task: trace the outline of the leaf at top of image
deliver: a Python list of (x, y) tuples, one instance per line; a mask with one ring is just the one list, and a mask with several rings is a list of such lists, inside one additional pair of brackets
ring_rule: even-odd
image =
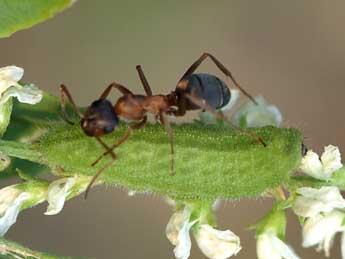
[(68, 7), (76, 1), (74, 0), (10, 0), (0, 0), (0, 38), (8, 37), (17, 31), (29, 28), (36, 24), (44, 21), (54, 16), (54, 15)]

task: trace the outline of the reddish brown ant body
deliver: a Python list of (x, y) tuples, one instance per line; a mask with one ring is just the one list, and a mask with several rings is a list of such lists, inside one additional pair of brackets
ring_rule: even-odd
[[(93, 137), (107, 150), (91, 165), (93, 166), (101, 160), (105, 155), (110, 154), (113, 159), (100, 169), (90, 182), (85, 194), (86, 199), (88, 191), (99, 175), (115, 161), (116, 156), (113, 150), (127, 139), (133, 131), (142, 127), (147, 123), (147, 113), (151, 113), (155, 115), (157, 120), (164, 125), (170, 141), (171, 149), (171, 174), (174, 174), (173, 147), (173, 135), (171, 127), (166, 115), (183, 116), (188, 110), (202, 109), (210, 111), (218, 117), (224, 119), (222, 114), (215, 111), (225, 106), (231, 98), (231, 94), (227, 85), (216, 76), (208, 74), (195, 74), (194, 72), (208, 56), (222, 72), (250, 99), (255, 103), (254, 98), (245, 91), (236, 81), (228, 69), (209, 53), (203, 53), (200, 58), (196, 60), (184, 74), (179, 81), (175, 90), (169, 94), (165, 95), (153, 95), (147, 80), (140, 66), (136, 67), (141, 81), (143, 85), (146, 95), (138, 95), (133, 93), (124, 86), (114, 82), (109, 85), (101, 95), (99, 99), (93, 102), (87, 109), (84, 114), (81, 113), (72, 98), (65, 85), (61, 85), (61, 105), (63, 117), (67, 122), (73, 124), (67, 117), (64, 97), (67, 96), (74, 110), (81, 119), (80, 123), (82, 128), (86, 135)], [(128, 130), (114, 145), (110, 146), (103, 142), (100, 137), (113, 131), (119, 125), (119, 118), (128, 121), (136, 121), (137, 123), (128, 126)], [(113, 87), (123, 94), (113, 106), (110, 101), (106, 99)], [(233, 127), (240, 132), (248, 135), (265, 146), (265, 144), (259, 136), (242, 130), (229, 123)]]

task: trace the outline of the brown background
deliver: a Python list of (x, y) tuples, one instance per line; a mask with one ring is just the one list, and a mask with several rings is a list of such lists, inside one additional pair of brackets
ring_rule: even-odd
[[(345, 64), (344, 1), (302, 1), (298, 0), (282, 1), (271, 0), (253, 1), (246, 0), (202, 1), (101, 1), (83, 0), (54, 19), (28, 30), (16, 33), (12, 38), (0, 40), (0, 66), (15, 64), (25, 68), (25, 81), (35, 83), (43, 89), (58, 94), (58, 85), (63, 82), (67, 84), (79, 104), (86, 105), (96, 98), (109, 82), (115, 80), (127, 85), (135, 92), (143, 92), (135, 71), (135, 65), (142, 64), (155, 93), (167, 93), (174, 88), (176, 81), (188, 66), (204, 51), (211, 52), (227, 65), (242, 84), (253, 95), (262, 94), (271, 102), (280, 107), (285, 119), (285, 126), (296, 127), (303, 131), (308, 145), (319, 152), (328, 144), (336, 144), (345, 152), (343, 100), (345, 92)], [(21, 212), (17, 223), (6, 236), (35, 249), (63, 255), (99, 258), (173, 258), (172, 248), (165, 236), (165, 228), (172, 211), (160, 197), (140, 195), (128, 198), (126, 191), (99, 187), (94, 189), (86, 202), (80, 197), (68, 202), (62, 212), (56, 216), (44, 216), (45, 205)], [(241, 236), (243, 249), (236, 258), (256, 258), (253, 232), (245, 230), (246, 226), (262, 216), (269, 209), (270, 200), (242, 200), (222, 203), (218, 212), (220, 228), (229, 228)], [(288, 240), (303, 258), (324, 258), (312, 249), (301, 249), (300, 231), (296, 218), (290, 214), (288, 229)], [(215, 73), (221, 76), (211, 63), (207, 62), (200, 71)], [(193, 243), (191, 258), (205, 258)], [(338, 237), (331, 258), (340, 258)]]

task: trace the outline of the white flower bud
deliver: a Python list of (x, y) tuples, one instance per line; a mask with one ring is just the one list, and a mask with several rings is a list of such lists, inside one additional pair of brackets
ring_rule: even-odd
[(23, 77), (24, 71), (22, 68), (14, 66), (8, 66), (6, 67), (0, 68), (0, 95), (8, 89), (9, 87), (18, 85), (18, 81)]
[(232, 120), (235, 125), (243, 128), (260, 127), (271, 125), (278, 127), (282, 122), (282, 115), (278, 108), (272, 105), (268, 105), (265, 100), (262, 96), (258, 96), (254, 98), (257, 101), (258, 105), (255, 104), (251, 101), (249, 101), (240, 107), (235, 113)]
[(318, 155), (310, 149), (307, 153), (303, 158), (301, 163), (300, 168), (302, 172), (313, 177), (317, 179), (326, 180), (330, 178), (332, 174), (343, 166), (341, 162), (341, 155), (338, 147), (330, 145), (325, 148), (320, 160)]
[(308, 219), (303, 226), (303, 247), (309, 247), (313, 246), (318, 245), (318, 251), (323, 250), (328, 258), (330, 254), (330, 248), (332, 247), (334, 236), (335, 238), (336, 233), (341, 232), (345, 230), (343, 223), (345, 217), (345, 213), (335, 210), (329, 213), (317, 215)]
[(313, 217), (317, 215), (322, 212), (330, 212), (334, 209), (338, 209), (345, 208), (345, 201), (341, 195), (339, 189), (336, 187), (330, 186), (328, 187), (321, 187), (320, 189), (316, 189), (308, 187), (304, 187), (300, 188), (296, 191), (300, 196), (298, 196), (292, 206), (292, 208), (297, 215), (304, 217)]
[(67, 196), (70, 194), (71, 188), (75, 184), (76, 180), (73, 176), (69, 178), (62, 178), (52, 182), (49, 186), (48, 189), (47, 202), (48, 200), (49, 205), (46, 212), (45, 211), (45, 215), (54, 215), (59, 213), (62, 209), (64, 205)]
[(20, 211), (22, 205), (26, 200), (30, 198), (29, 194), (25, 192), (21, 192), (20, 190), (16, 188), (16, 185), (12, 185), (4, 188), (0, 190), (0, 236), (3, 236), (8, 230), (16, 221), (18, 215)]
[(176, 259), (188, 259), (190, 255), (191, 245), (191, 241), (189, 233), (191, 227), (198, 221), (196, 220), (191, 222), (185, 221), (184, 223), (178, 234), (177, 240), (177, 244), (174, 250), (174, 252)]
[(221, 231), (213, 228), (207, 224), (202, 224), (196, 232), (195, 237), (198, 245), (201, 250), (208, 258), (213, 259), (225, 259), (237, 254), (241, 249), (240, 242), (240, 238), (233, 233), (229, 230)]
[(182, 228), (184, 224), (187, 219), (186, 218), (182, 211), (176, 211), (171, 217), (167, 225), (166, 230), (166, 235), (172, 245), (176, 246), (178, 243), (178, 237), (179, 233)]
[(272, 232), (267, 231), (257, 237), (257, 251), (258, 259), (279, 259), (283, 258), (288, 259), (299, 259), (299, 257), (294, 253), (293, 249), (286, 244), (281, 240)]

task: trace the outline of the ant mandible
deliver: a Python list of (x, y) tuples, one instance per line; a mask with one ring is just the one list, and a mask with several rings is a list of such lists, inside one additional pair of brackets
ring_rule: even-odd
[[(174, 160), (173, 133), (166, 115), (183, 116), (186, 111), (200, 109), (207, 110), (214, 114), (216, 117), (224, 120), (232, 126), (236, 130), (253, 138), (264, 146), (266, 146), (265, 142), (258, 135), (242, 130), (224, 119), (224, 115), (216, 110), (225, 106), (230, 100), (231, 94), (227, 85), (216, 76), (208, 74), (194, 74), (195, 71), (208, 56), (224, 74), (229, 77), (236, 87), (254, 103), (257, 104), (254, 98), (243, 89), (237, 82), (227, 68), (212, 55), (208, 53), (205, 53), (191, 65), (178, 82), (176, 89), (169, 94), (165, 95), (152, 95), (151, 88), (140, 66), (136, 67), (138, 73), (146, 95), (138, 95), (133, 93), (124, 86), (115, 82), (111, 83), (104, 91), (99, 98), (90, 105), (83, 114), (80, 112), (66, 86), (61, 84), (61, 106), (63, 118), (69, 123), (74, 124), (67, 117), (65, 102), (65, 95), (70, 100), (73, 109), (80, 118), (80, 124), (85, 134), (95, 138), (106, 150), (92, 165), (96, 165), (105, 155), (110, 154), (112, 160), (103, 166), (91, 180), (85, 192), (85, 198), (96, 179), (117, 159), (113, 149), (125, 142), (134, 130), (142, 128), (147, 123), (147, 113), (152, 113), (160, 123), (164, 125), (170, 142), (171, 152), (171, 175), (174, 175)], [(119, 125), (119, 117), (127, 121), (136, 121), (137, 123), (128, 126), (127, 132), (112, 146), (108, 146), (100, 137), (110, 133)], [(110, 92), (114, 88), (118, 90), (124, 95), (117, 100), (114, 106), (107, 98)]]

